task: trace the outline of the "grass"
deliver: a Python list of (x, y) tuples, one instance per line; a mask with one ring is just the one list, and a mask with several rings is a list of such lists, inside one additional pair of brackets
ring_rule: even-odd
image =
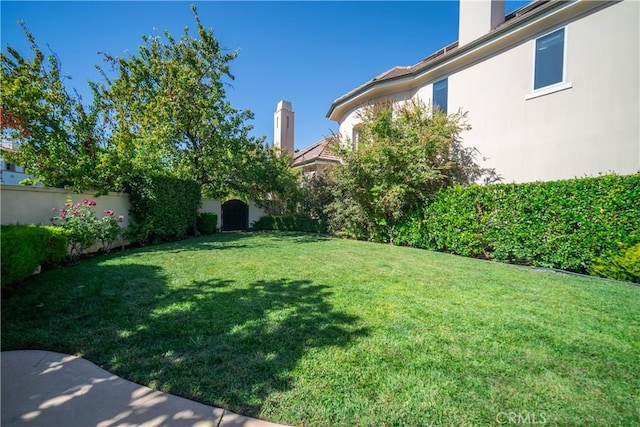
[(557, 425), (640, 425), (640, 288), (623, 283), (510, 266), (413, 249), (297, 234), (269, 233), (228, 233), (97, 257), (35, 277), (2, 301), (2, 349), (43, 349), (79, 355), (123, 377), (154, 388), (248, 415), (290, 425), (444, 425), (459, 426), (504, 424), (508, 419)]

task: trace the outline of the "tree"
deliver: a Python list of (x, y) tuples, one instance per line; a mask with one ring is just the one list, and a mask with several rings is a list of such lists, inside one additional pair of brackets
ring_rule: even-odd
[[(135, 55), (120, 59), (104, 54), (117, 76), (111, 81), (103, 69), (106, 83), (93, 85), (106, 119), (110, 125), (109, 154), (111, 163), (119, 165), (110, 180), (121, 187), (132, 175), (160, 170), (197, 181), (202, 185), (204, 196), (221, 197), (232, 194), (254, 197), (274, 190), (278, 185), (279, 173), (283, 171), (284, 162), (263, 146), (263, 139), (249, 136), (252, 126), (246, 123), (254, 117), (251, 111), (234, 109), (226, 98), (225, 88), (228, 80), (234, 80), (228, 65), (237, 56), (237, 52), (224, 52), (211, 29), (207, 29), (202, 25), (195, 7), (191, 5), (197, 26), (197, 37), (192, 37), (187, 27), (179, 40), (165, 30), (163, 38), (159, 36), (142, 36), (143, 44)], [(279, 170), (272, 174), (264, 171)]]
[(65, 88), (58, 58), (53, 54), (45, 55), (24, 23), (19, 22), (30, 44), (33, 57), (29, 59), (22, 56), (15, 48), (8, 46), (0, 55), (2, 66), (2, 74), (0, 79), (1, 117), (0, 125), (3, 139), (19, 142), (17, 153), (6, 153), (7, 160), (25, 166), (26, 171), (47, 186), (60, 187), (74, 185), (81, 188), (91, 186), (95, 178), (95, 169), (103, 148), (98, 137), (97, 112), (84, 107), (78, 94), (70, 95)]
[(328, 216), (327, 207), (334, 201), (333, 192), (334, 183), (332, 179), (332, 174), (327, 170), (323, 171), (319, 171), (313, 174), (302, 177), (301, 182), (298, 207), (298, 213), (311, 218), (321, 220), (325, 225), (328, 221)]
[(52, 54), (45, 57), (27, 28), (23, 25), (34, 55), (32, 60), (26, 59), (10, 46), (2, 56), (2, 137), (20, 141), (18, 153), (10, 157), (12, 161), (22, 164), (46, 185), (56, 187), (71, 186), (77, 190), (122, 191), (138, 176), (164, 175), (192, 179), (201, 184), (203, 196), (217, 198), (232, 195), (257, 201), (283, 199), (294, 190), (297, 175), (289, 166), (289, 160), (263, 145), (264, 138), (250, 137), (252, 112), (235, 110), (226, 98), (225, 87), (233, 78), (228, 65), (237, 56), (237, 52), (224, 52), (210, 29), (205, 29), (192, 5), (198, 36), (192, 38), (187, 27), (179, 40), (166, 31), (161, 36), (142, 36), (143, 43), (136, 54), (122, 58), (103, 53), (104, 59), (111, 68), (110, 73), (99, 67), (104, 78), (103, 82), (89, 82), (95, 103), (86, 109), (77, 93), (72, 96), (65, 89), (58, 59)]
[(425, 203), (441, 188), (457, 184), (466, 185), (484, 178), (488, 182), (498, 180), (494, 170), (480, 167), (475, 161), (478, 154), (476, 149), (463, 146), (460, 133), (470, 128), (466, 121), (466, 113), (459, 112), (447, 115), (438, 109), (432, 110), (421, 101), (411, 101), (397, 106), (389, 102), (382, 102), (364, 109), (360, 116), (361, 122), (357, 150), (351, 150), (349, 140), (341, 153), (345, 164), (334, 168), (334, 201), (328, 206), (330, 230), (357, 238), (384, 241), (389, 239), (390, 232), (405, 214)]

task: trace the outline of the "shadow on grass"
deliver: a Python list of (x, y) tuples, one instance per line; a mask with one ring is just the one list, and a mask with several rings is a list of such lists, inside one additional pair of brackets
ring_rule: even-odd
[(102, 266), (96, 264), (78, 268), (62, 269), (30, 284), (29, 288), (2, 301), (2, 349), (42, 349), (80, 355), (114, 373), (140, 384), (251, 416), (258, 416), (263, 403), (270, 395), (291, 389), (293, 370), (304, 355), (312, 349), (331, 346), (346, 347), (356, 338), (368, 335), (368, 330), (358, 326), (358, 317), (335, 310), (326, 299), (331, 293), (327, 286), (307, 280), (258, 280), (251, 283), (238, 283), (220, 278), (194, 281), (187, 286), (173, 287), (158, 267), (134, 264)]
[[(114, 250), (113, 253), (120, 252), (124, 254), (129, 254), (134, 251), (138, 253), (145, 253), (157, 251), (170, 252), (199, 251), (216, 250), (262, 248), (273, 246), (275, 242), (280, 242), (285, 241), (289, 244), (305, 244), (325, 241), (330, 240), (330, 236), (312, 233), (281, 231), (256, 231), (252, 232), (232, 231), (197, 237), (189, 237), (183, 240), (155, 245), (144, 246), (140, 246), (123, 251)], [(250, 244), (245, 243), (247, 238), (255, 242)], [(255, 243), (257, 236), (261, 237), (259, 243)]]

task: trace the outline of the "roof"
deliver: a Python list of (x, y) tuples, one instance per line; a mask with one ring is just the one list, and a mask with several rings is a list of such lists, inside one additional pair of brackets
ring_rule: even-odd
[[(457, 54), (459, 50), (459, 43), (456, 41), (446, 46), (415, 64), (411, 66), (396, 66), (391, 69), (384, 72), (335, 100), (326, 115), (329, 119), (337, 105), (346, 101), (350, 98), (382, 82), (390, 81), (412, 75), (416, 75), (424, 71), (434, 65)], [(537, 0), (506, 15), (504, 22), (491, 32), (477, 39), (477, 41), (492, 37), (496, 32), (513, 27), (537, 10), (548, 3), (553, 4), (567, 3), (561, 0)], [(476, 42), (471, 42), (464, 46), (472, 45)]]
[(13, 153), (17, 153), (17, 151), (15, 149), (3, 146), (0, 146), (0, 151), (5, 152)]
[(293, 167), (298, 167), (316, 162), (331, 163), (340, 163), (341, 159), (333, 154), (330, 146), (331, 138), (323, 138), (323, 139), (295, 153), (291, 163)]
[(5, 137), (1, 137), (3, 138), (0, 138), (0, 150), (7, 152), (9, 152), (16, 153), (18, 144), (16, 141), (9, 139)]

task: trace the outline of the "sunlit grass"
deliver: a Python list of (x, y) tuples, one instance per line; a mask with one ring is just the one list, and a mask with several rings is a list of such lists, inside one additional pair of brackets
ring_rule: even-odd
[(513, 414), (550, 425), (640, 425), (640, 288), (626, 284), (498, 264), (412, 249), (296, 234), (258, 233), (229, 233), (93, 258), (34, 278), (2, 301), (2, 349), (44, 349), (80, 355), (132, 381), (244, 414), (292, 425), (498, 425)]

